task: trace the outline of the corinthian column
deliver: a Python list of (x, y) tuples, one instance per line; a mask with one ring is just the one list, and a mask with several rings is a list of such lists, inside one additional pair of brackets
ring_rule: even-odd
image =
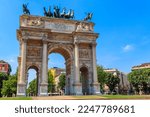
[(96, 59), (96, 42), (92, 44), (92, 54), (93, 58), (92, 56), (93, 62), (93, 82), (92, 87), (93, 85), (92, 89), (93, 89), (92, 93), (95, 94), (101, 94), (100, 91), (100, 84), (98, 82), (97, 76), (97, 72)]
[(74, 67), (75, 71), (74, 76), (74, 94), (77, 95), (82, 95), (83, 94), (82, 91), (82, 84), (80, 82), (79, 66), (79, 44), (75, 38), (74, 46), (75, 44), (74, 49), (75, 63)]
[(42, 63), (42, 83), (47, 83), (47, 72), (48, 74), (47, 67), (47, 56), (48, 58), (47, 53), (47, 42), (43, 42), (43, 50)]
[(27, 44), (27, 39), (22, 39), (21, 46), (21, 58), (20, 71), (20, 75), (18, 79), (17, 90), (17, 95), (20, 96), (25, 96), (26, 94), (26, 73), (25, 75), (26, 69), (26, 50), (27, 46), (26, 48)]
[(96, 84), (98, 82), (97, 75), (97, 70), (96, 66), (97, 68), (96, 63), (96, 43), (93, 43), (92, 46), (92, 54), (93, 58), (92, 56), (93, 60), (93, 80)]
[(78, 44), (79, 43), (75, 42), (75, 83), (79, 83), (80, 82), (79, 78), (80, 80), (79, 75), (79, 51)]
[(42, 96), (47, 96), (48, 94), (48, 72), (47, 63), (48, 65), (47, 61), (48, 63), (47, 58), (48, 58), (47, 51), (47, 40), (46, 42), (47, 36), (46, 38), (44, 34), (43, 37), (43, 50), (42, 54), (43, 52), (42, 57), (42, 67), (41, 65), (42, 69), (42, 73), (40, 87), (39, 95)]
[(22, 41), (21, 47), (22, 45), (21, 50), (21, 62), (20, 75), (20, 83), (25, 83), (25, 75), (26, 61), (26, 44), (27, 46), (26, 41), (27, 40)]

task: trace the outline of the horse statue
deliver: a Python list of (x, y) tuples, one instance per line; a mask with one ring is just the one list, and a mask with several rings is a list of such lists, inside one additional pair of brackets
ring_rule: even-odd
[(49, 7), (48, 12), (44, 6), (43, 10), (44, 8), (44, 16), (51, 17), (53, 17), (53, 15), (51, 11), (51, 7)]
[(28, 8), (27, 9), (28, 4), (24, 4), (22, 5), (23, 7), (23, 13), (26, 14), (30, 15), (30, 12)]
[(87, 21), (92, 19), (93, 13), (87, 13), (87, 15), (84, 19), (84, 21)]
[(66, 15), (65, 13), (65, 18), (68, 19), (70, 19), (71, 13), (72, 10), (70, 9)]
[(48, 16), (48, 14), (45, 7), (43, 7), (44, 12), (44, 16)]
[(48, 12), (47, 12), (49, 17), (53, 17), (53, 13), (51, 11), (51, 7), (49, 6)]
[(54, 15), (52, 15), (56, 18), (60, 18), (60, 8), (57, 7), (59, 6), (54, 6)]
[(74, 10), (71, 10), (70, 18), (72, 19), (75, 18), (74, 15)]
[(66, 10), (66, 8), (63, 8), (62, 13), (60, 15), (61, 18), (65, 18)]

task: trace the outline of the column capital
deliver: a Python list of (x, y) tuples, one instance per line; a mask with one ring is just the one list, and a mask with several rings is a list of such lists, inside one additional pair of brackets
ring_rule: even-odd
[(22, 38), (21, 44), (22, 43), (27, 43), (28, 38)]
[(47, 41), (48, 35), (44, 33), (43, 32), (42, 37), (43, 44), (47, 44)]
[(43, 40), (43, 42), (42, 40), (43, 44), (47, 44), (48, 43), (47, 40)]
[(92, 42), (92, 47), (96, 47), (97, 45), (97, 43), (96, 42)]
[(42, 39), (45, 40), (48, 38), (48, 34), (43, 33), (42, 35)]
[(79, 40), (75, 39), (74, 42), (75, 45), (79, 45)]

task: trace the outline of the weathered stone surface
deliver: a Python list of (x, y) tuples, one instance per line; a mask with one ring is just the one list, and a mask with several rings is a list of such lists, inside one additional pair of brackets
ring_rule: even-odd
[[(48, 66), (47, 68), (48, 55), (54, 52), (59, 53), (65, 58), (66, 62), (66, 84), (67, 82), (66, 89), (66, 94), (82, 95), (83, 94), (95, 94), (99, 93), (99, 86), (96, 79), (96, 62), (95, 45), (93, 45), (96, 41), (98, 34), (93, 32), (93, 28), (94, 24), (90, 22), (84, 22), (73, 20), (60, 19), (35, 16), (22, 15), (20, 18), (20, 29), (17, 30), (17, 36), (20, 43), (20, 54), (18, 60), (19, 65), (18, 82), (18, 86), (17, 95), (25, 95), (26, 84), (23, 83), (27, 83), (27, 73), (30, 68), (34, 68), (37, 72), (38, 82), (38, 95), (47, 95), (47, 82), (48, 82), (47, 78)], [(86, 77), (87, 81), (83, 78), (80, 78), (80, 74), (81, 72), (83, 77)]]

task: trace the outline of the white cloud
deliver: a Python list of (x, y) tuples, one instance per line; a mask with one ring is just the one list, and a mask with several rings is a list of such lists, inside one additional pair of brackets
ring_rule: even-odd
[(123, 49), (124, 52), (128, 52), (133, 50), (134, 49), (133, 45), (130, 45), (128, 44), (124, 46)]

